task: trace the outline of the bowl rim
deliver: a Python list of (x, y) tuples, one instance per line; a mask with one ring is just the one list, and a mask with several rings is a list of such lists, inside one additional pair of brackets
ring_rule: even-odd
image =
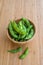
[[(20, 44), (24, 44), (31, 41), (35, 36), (36, 32), (36, 28), (33, 22), (29, 20), (33, 25), (35, 30), (35, 32), (32, 38), (26, 41), (22, 41), (18, 42), (20, 41), (15, 41), (15, 40), (11, 38), (8, 32), (8, 28), (7, 31), (7, 36), (13, 43)], [(22, 19), (18, 19), (14, 21), (20, 20)]]

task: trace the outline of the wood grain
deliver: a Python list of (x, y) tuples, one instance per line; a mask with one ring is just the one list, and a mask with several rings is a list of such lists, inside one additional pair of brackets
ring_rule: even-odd
[[(0, 0), (0, 65), (43, 65), (43, 0)], [(15, 54), (11, 54), (6, 51), (9, 49), (17, 48), (19, 46), (17, 45), (12, 43), (7, 37), (6, 32), (9, 21), (13, 19), (18, 19), (22, 17), (25, 17), (29, 19), (35, 24), (36, 28), (36, 35), (34, 39), (29, 43), (28, 44), (23, 46), (23, 51), (19, 53)], [(18, 58), (27, 46), (29, 47), (29, 49), (30, 53), (28, 55), (25, 59), (21, 60)]]

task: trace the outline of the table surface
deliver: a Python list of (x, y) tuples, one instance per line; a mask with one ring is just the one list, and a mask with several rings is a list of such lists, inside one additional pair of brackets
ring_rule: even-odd
[[(43, 65), (43, 0), (0, 0), (0, 65)], [(20, 45), (17, 45), (11, 42), (8, 38), (6, 33), (7, 31), (8, 22), (9, 24), (10, 20), (17, 19), (18, 19), (22, 17), (25, 17), (29, 19), (35, 24), (36, 28), (36, 34), (33, 40), (29, 42), (28, 43), (28, 44), (21, 46), (23, 47), (23, 51), (21, 52), (16, 53), (18, 54), (12, 54), (7, 52), (7, 50), (14, 49), (18, 47)], [(29, 53), (25, 59), (21, 60), (18, 58), (22, 53), (27, 46), (29, 47)]]

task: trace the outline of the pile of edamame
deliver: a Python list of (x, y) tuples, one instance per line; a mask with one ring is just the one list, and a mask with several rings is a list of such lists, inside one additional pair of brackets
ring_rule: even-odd
[(26, 41), (32, 38), (35, 32), (34, 27), (34, 25), (30, 22), (31, 21), (25, 18), (21, 18), (20, 21), (19, 20), (17, 24), (16, 21), (10, 21), (9, 25), (8, 26), (8, 32), (11, 37), (12, 38), (16, 41)]

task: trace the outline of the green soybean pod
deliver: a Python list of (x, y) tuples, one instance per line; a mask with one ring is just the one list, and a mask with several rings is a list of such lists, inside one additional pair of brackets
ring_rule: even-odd
[(19, 56), (20, 59), (23, 59), (28, 55), (29, 51), (28, 47), (27, 47), (22, 55)]
[(22, 47), (18, 47), (17, 49), (8, 50), (8, 52), (12, 53), (16, 53), (22, 51)]
[(27, 31), (25, 35), (21, 36), (21, 40), (22, 38), (25, 42), (25, 37), (28, 37), (30, 31), (33, 27), (33, 25), (31, 25), (27, 28), (26, 32)]
[(27, 28), (26, 33), (26, 34), (22, 36), (21, 35), (21, 39), (23, 39), (27, 36), (28, 36), (29, 33), (33, 26), (34, 25), (31, 25)]
[(18, 51), (22, 51), (22, 47), (18, 47), (17, 50)]
[(28, 34), (29, 32), (33, 27), (33, 25), (30, 25), (27, 29)]
[(23, 18), (20, 19), (23, 21), (27, 28), (28, 27), (30, 26), (30, 21), (27, 19), (23, 17)]
[(25, 37), (25, 35), (19, 35), (18, 40), (19, 41), (25, 41), (23, 40)]
[(9, 33), (11, 36), (11, 37), (15, 38), (19, 38), (18, 37), (13, 30), (11, 22), (10, 21), (8, 28)]
[(18, 26), (22, 33), (25, 34), (26, 34), (26, 28), (23, 24), (22, 21), (19, 21)]
[(20, 30), (20, 31), (24, 36), (26, 33), (26, 28), (23, 24), (22, 21), (19, 21), (18, 26)]
[(31, 29), (30, 34), (28, 34), (25, 38), (25, 40), (30, 39), (33, 37), (34, 33), (34, 29)]
[(19, 29), (23, 32), (21, 33), (24, 33), (24, 35), (19, 35), (19, 39), (23, 39), (26, 35), (27, 31), (26, 28), (22, 22), (21, 20), (18, 24)]
[(34, 29), (31, 29), (30, 36), (29, 34), (29, 39), (31, 39), (33, 37), (34, 33)]
[(12, 26), (14, 30), (18, 33), (19, 33), (19, 29), (15, 21), (12, 21)]
[(21, 54), (23, 55), (19, 56), (19, 59), (24, 59), (25, 58), (25, 54)]
[(25, 31), (20, 30), (20, 29), (17, 25), (15, 21), (13, 21), (12, 25), (14, 30), (19, 34), (22, 34), (23, 36), (24, 32)]
[(13, 53), (17, 53), (17, 50), (15, 49), (11, 49), (13, 50), (8, 50), (8, 52)]

